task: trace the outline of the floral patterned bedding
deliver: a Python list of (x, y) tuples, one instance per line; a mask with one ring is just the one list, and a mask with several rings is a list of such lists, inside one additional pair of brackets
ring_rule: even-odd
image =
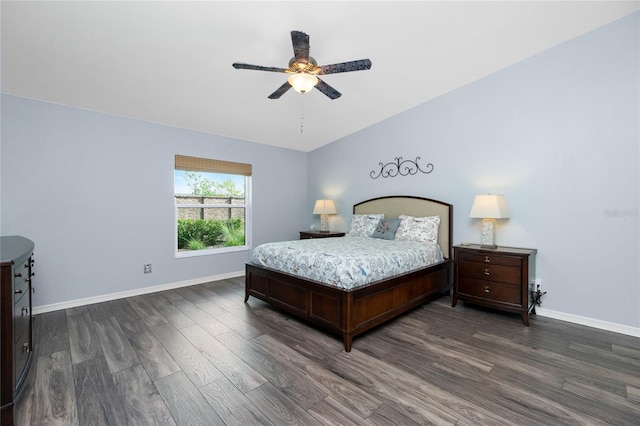
[(268, 243), (260, 245), (253, 250), (251, 262), (255, 264), (346, 289), (350, 289), (443, 261), (443, 255), (438, 245), (415, 241), (386, 240), (377, 238), (344, 236), (340, 238), (311, 239)]

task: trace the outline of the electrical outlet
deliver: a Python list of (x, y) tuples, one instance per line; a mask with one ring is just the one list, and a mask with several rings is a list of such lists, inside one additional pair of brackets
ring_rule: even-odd
[(541, 279), (534, 279), (534, 287), (536, 291), (541, 291), (541, 287), (542, 281)]
[(150, 264), (144, 264), (144, 274), (147, 274), (152, 272), (152, 264), (148, 263)]

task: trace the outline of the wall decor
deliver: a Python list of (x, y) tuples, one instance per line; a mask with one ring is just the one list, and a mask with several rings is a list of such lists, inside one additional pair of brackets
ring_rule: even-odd
[(432, 172), (434, 168), (433, 164), (427, 163), (422, 169), (418, 162), (421, 158), (417, 156), (415, 160), (405, 160), (401, 157), (396, 157), (394, 161), (384, 164), (381, 162), (379, 163), (380, 169), (376, 175), (376, 170), (372, 170), (370, 173), (370, 178), (375, 179), (381, 177), (386, 178), (390, 177), (414, 175), (420, 172), (427, 174)]

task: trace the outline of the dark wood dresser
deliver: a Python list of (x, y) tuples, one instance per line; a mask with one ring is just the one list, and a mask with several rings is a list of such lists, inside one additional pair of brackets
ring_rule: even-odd
[(0, 424), (5, 425), (13, 425), (14, 405), (27, 375), (31, 364), (32, 348), (32, 304), (31, 299), (33, 268), (33, 255), (34, 243), (29, 239), (18, 236), (0, 237), (0, 274), (1, 278), (0, 287)]
[(464, 301), (505, 311), (521, 314), (524, 324), (529, 326), (529, 286), (535, 276), (535, 261), (536, 249), (505, 247), (499, 247), (495, 249), (483, 249), (480, 245), (454, 245), (454, 284), (452, 298), (452, 307), (456, 306), (458, 300)]

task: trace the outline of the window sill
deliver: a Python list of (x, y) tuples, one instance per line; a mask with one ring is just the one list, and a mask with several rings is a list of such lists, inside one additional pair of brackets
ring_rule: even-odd
[(177, 252), (175, 254), (175, 258), (189, 258), (194, 257), (214, 255), (245, 251), (249, 251), (250, 247), (246, 245), (242, 245), (244, 246), (239, 246), (219, 248), (213, 249), (193, 250)]

